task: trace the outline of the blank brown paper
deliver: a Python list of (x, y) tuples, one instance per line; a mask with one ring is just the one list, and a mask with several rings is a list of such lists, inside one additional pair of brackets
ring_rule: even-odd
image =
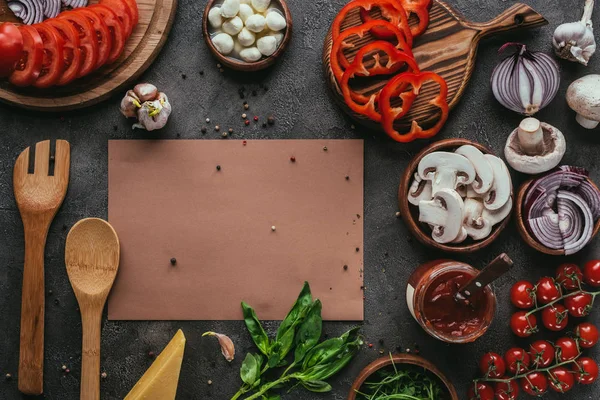
[(322, 299), (324, 320), (363, 320), (362, 268), (363, 260), (363, 140), (250, 140), (245, 144), (240, 140), (109, 140), (109, 220), (119, 235), (121, 246), (121, 264), (109, 301), (109, 320), (242, 320), (240, 301), (244, 300), (255, 308), (260, 319), (282, 319), (291, 307), (305, 280), (310, 282), (314, 297)]

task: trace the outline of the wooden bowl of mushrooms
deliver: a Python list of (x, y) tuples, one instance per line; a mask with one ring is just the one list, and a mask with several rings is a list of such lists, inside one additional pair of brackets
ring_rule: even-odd
[(272, 65), (284, 51), (291, 38), (292, 30), (292, 17), (285, 0), (209, 0), (204, 12), (203, 21), (203, 36), (208, 47), (221, 64), (235, 70), (244, 71), (256, 71), (264, 69)]
[(485, 248), (495, 240), (508, 223), (513, 207), (513, 191), (511, 178), (508, 169), (502, 160), (494, 155), (490, 149), (478, 143), (465, 139), (447, 139), (431, 144), (414, 157), (404, 172), (400, 182), (398, 198), (401, 216), (411, 232), (420, 242), (430, 247), (453, 253), (468, 253)]

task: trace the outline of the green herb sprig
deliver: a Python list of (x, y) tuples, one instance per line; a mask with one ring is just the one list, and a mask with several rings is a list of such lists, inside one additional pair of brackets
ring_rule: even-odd
[[(322, 331), (321, 302), (317, 299), (313, 301), (309, 284), (305, 282), (304, 286), (292, 308), (280, 325), (274, 339), (269, 338), (264, 329), (253, 308), (242, 301), (242, 308), (245, 324), (260, 354), (247, 354), (241, 366), (240, 374), (243, 384), (231, 400), (236, 400), (247, 394), (246, 400), (279, 400), (281, 396), (268, 393), (272, 390), (280, 388), (289, 383), (296, 383), (293, 387), (300, 386), (312, 392), (328, 392), (333, 388), (325, 381), (338, 372), (350, 362), (363, 343), (358, 333), (359, 328), (353, 328), (339, 337), (329, 339), (319, 343)], [(266, 373), (269, 369), (288, 367), (276, 379), (269, 381)]]

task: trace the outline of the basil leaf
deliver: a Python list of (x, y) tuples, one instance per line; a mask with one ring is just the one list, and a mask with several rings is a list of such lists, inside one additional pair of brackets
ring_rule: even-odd
[(312, 297), (309, 284), (306, 281), (294, 305), (280, 325), (277, 332), (276, 341), (279, 341), (290, 330), (295, 330), (295, 328), (307, 312), (308, 308), (312, 303)]
[(359, 340), (358, 335), (359, 327), (355, 327), (342, 335), (338, 338), (329, 339), (313, 347), (306, 355), (303, 362), (302, 370), (306, 370), (318, 364), (323, 364), (336, 357), (345, 349), (345, 344)]
[(259, 355), (253, 355), (252, 353), (248, 353), (242, 364), (240, 371), (240, 375), (243, 382), (252, 387), (260, 383), (260, 378), (262, 362), (262, 357)]
[(302, 372), (301, 378), (307, 380), (325, 380), (337, 373), (349, 363), (358, 351), (363, 341), (359, 338), (355, 341), (345, 345), (343, 350), (334, 357), (322, 363), (318, 364), (307, 370)]
[(315, 380), (311, 380), (307, 381), (302, 381), (301, 384), (308, 390), (314, 392), (322, 393), (331, 391), (332, 387), (327, 382)]
[(301, 325), (299, 327), (295, 339), (295, 351), (294, 364), (299, 364), (304, 358), (307, 352), (317, 344), (320, 338), (322, 331), (322, 319), (321, 315), (322, 305), (318, 298), (313, 304)]
[(245, 323), (248, 330), (254, 342), (257, 347), (262, 353), (268, 357), (270, 350), (270, 346), (268, 337), (261, 324), (253, 308), (244, 302), (241, 303)]
[(261, 396), (261, 400), (281, 400), (281, 397), (278, 395), (274, 395), (266, 394)]
[(280, 344), (280, 348), (279, 353), (280, 359), (283, 359), (289, 353), (292, 348), (294, 344), (295, 330), (295, 326), (286, 332), (280, 339), (278, 339), (276, 343)]

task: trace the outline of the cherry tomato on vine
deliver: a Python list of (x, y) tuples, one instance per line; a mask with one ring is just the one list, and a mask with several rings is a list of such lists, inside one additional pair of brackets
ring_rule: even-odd
[[(503, 382), (498, 382), (495, 386), (495, 400), (514, 400), (518, 398), (519, 392), (519, 388), (517, 382), (511, 379), (509, 383)], [(502, 379), (509, 379), (507, 376)]]
[(575, 380), (574, 374), (571, 371), (564, 367), (557, 367), (549, 371), (549, 384), (551, 389), (557, 392), (562, 393), (566, 393), (574, 386)]
[(570, 315), (574, 317), (583, 317), (589, 315), (592, 309), (592, 305), (593, 299), (592, 295), (585, 293), (580, 293), (575, 295), (566, 297), (564, 299), (564, 305), (568, 310)]
[(564, 337), (559, 339), (555, 342), (555, 346), (557, 351), (557, 361), (562, 362), (569, 361), (575, 359), (579, 355), (579, 351), (575, 340), (571, 338)]
[(524, 349), (520, 348), (511, 348), (506, 352), (504, 357), (507, 370), (513, 374), (519, 374), (527, 371), (530, 365), (530, 356)]
[(595, 325), (585, 322), (587, 323), (582, 323), (577, 326), (575, 332), (578, 342), (580, 347), (586, 349), (595, 346), (599, 339), (599, 332)]
[(555, 304), (542, 310), (542, 317), (543, 325), (548, 329), (552, 331), (558, 331), (562, 330), (567, 326), (568, 322), (568, 312), (565, 307), (561, 304)]
[(515, 335), (523, 338), (528, 337), (532, 334), (538, 331), (537, 324), (537, 318), (532, 314), (528, 316), (526, 311), (522, 311), (517, 312), (511, 317), (510, 324), (511, 329)]
[(517, 281), (512, 287), (510, 293), (510, 298), (513, 305), (518, 308), (524, 309), (528, 309), (534, 307), (535, 291), (534, 286), (531, 282), (525, 281)]
[(553, 345), (549, 342), (544, 340), (539, 340), (534, 342), (530, 345), (530, 349), (529, 353), (532, 367), (536, 369), (541, 368), (545, 368), (551, 365), (554, 360), (555, 354), (555, 349)]
[(469, 389), (468, 394), (468, 400), (494, 400), (494, 391), (491, 385), (481, 382), (477, 382), (472, 385)]
[(561, 294), (559, 287), (553, 278), (549, 277), (543, 277), (537, 282), (536, 293), (537, 300), (539, 304), (547, 304), (559, 298)]
[(548, 386), (548, 380), (544, 374), (539, 372), (534, 371), (528, 374), (523, 378), (521, 378), (521, 386), (524, 392), (530, 395), (535, 396), (540, 396), (544, 394), (547, 390)]
[(585, 282), (592, 286), (596, 287), (600, 287), (600, 260), (591, 260), (584, 265), (584, 269), (583, 274)]
[(562, 285), (565, 289), (570, 290), (575, 290), (579, 288), (579, 284), (583, 281), (583, 274), (580, 268), (576, 264), (572, 264), (566, 263), (559, 266), (556, 273), (556, 282)]
[(590, 384), (594, 382), (597, 378), (599, 372), (597, 363), (592, 359), (588, 357), (582, 357), (577, 359), (574, 366), (573, 365), (573, 370), (576, 374), (576, 378), (579, 383), (584, 384)]
[(481, 372), (485, 377), (494, 378), (500, 378), (505, 374), (506, 370), (504, 359), (498, 353), (489, 352), (484, 355), (481, 359), (479, 364)]

